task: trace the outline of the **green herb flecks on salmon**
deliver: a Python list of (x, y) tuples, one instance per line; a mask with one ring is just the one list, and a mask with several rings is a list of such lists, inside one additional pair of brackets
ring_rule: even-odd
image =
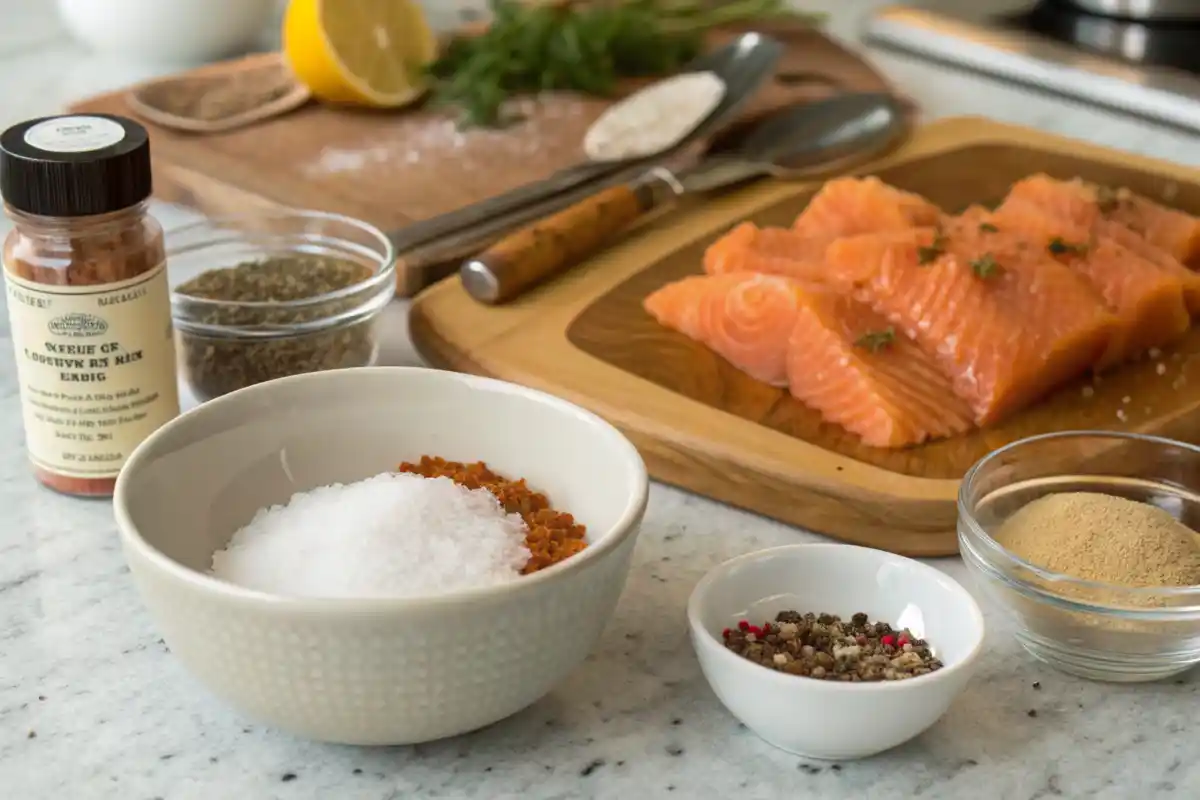
[[(957, 392), (971, 406), (978, 424), (988, 425), (1010, 415), (1055, 387), (1089, 370), (1107, 348), (1115, 323), (1099, 296), (1085, 280), (1041, 250), (1029, 247), (1008, 233), (979, 232), (978, 223), (954, 223), (944, 232), (929, 228), (845, 238), (832, 243), (825, 254), (830, 277), (852, 290), (936, 358)], [(942, 235), (946, 253), (931, 264), (921, 265), (919, 252)], [(982, 281), (973, 266), (986, 257), (1003, 267)]]

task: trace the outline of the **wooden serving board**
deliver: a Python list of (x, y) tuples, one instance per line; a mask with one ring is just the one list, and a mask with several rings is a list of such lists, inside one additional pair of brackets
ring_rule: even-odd
[[(502, 131), (458, 131), (451, 111), (426, 108), (397, 112), (355, 111), (312, 103), (292, 113), (237, 130), (213, 134), (192, 134), (171, 130), (141, 119), (150, 131), (157, 197), (216, 215), (278, 205), (319, 209), (367, 220), (388, 233), (540, 179), (583, 161), (582, 140), (587, 128), (611, 103), (563, 95), (526, 105), (526, 121)], [(812, 28), (795, 23), (774, 23), (754, 28), (779, 39), (787, 48), (774, 78), (747, 107), (745, 118), (753, 118), (779, 107), (846, 91), (891, 91), (887, 82), (864, 60)], [(73, 111), (133, 115), (128, 102), (129, 90), (121, 90), (75, 103)], [(749, 28), (730, 28), (713, 35), (712, 46), (718, 47)], [(398, 285), (403, 296), (407, 285), (403, 274)]]
[[(908, 554), (928, 556), (957, 553), (955, 499), (961, 477), (976, 460), (997, 447), (1029, 435), (1069, 429), (1135, 430), (1195, 441), (1200, 433), (1200, 330), (1159, 358), (1123, 367), (1097, 382), (1069, 386), (1001, 426), (899, 452), (868, 448), (782, 391), (752, 380), (703, 347), (656, 324), (641, 308), (642, 298), (661, 285), (700, 270), (701, 254), (709, 243), (741, 220), (786, 226), (801, 211), (818, 186), (766, 181), (734, 194), (665, 217), (567, 276), (504, 307), (485, 307), (468, 298), (457, 280), (444, 282), (419, 296), (410, 311), (413, 341), (426, 360), (445, 368), (495, 376), (547, 390), (598, 412), (625, 431), (639, 447), (655, 479), (844, 540)], [(950, 211), (1001, 199), (1013, 181), (1039, 171), (1127, 187), (1194, 213), (1200, 213), (1200, 171), (976, 118), (958, 118), (928, 125), (892, 157), (860, 172), (876, 174), (889, 183), (926, 196)]]

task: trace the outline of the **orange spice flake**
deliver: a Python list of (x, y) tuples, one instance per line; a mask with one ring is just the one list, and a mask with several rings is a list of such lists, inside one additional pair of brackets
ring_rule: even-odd
[(530, 574), (560, 562), (586, 549), (586, 527), (576, 523), (572, 515), (551, 508), (547, 496), (528, 488), (525, 479), (510, 480), (491, 471), (484, 462), (466, 464), (426, 455), (418, 463), (402, 462), (398, 468), (399, 472), (416, 474), (426, 477), (447, 477), (469, 489), (484, 488), (493, 494), (508, 513), (519, 513), (527, 526), (526, 543), (532, 555), (521, 573)]

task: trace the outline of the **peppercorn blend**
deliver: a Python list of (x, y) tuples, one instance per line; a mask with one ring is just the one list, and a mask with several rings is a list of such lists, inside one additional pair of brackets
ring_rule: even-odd
[(21, 123), (0, 134), (0, 192), (14, 227), (3, 244), (3, 269), (28, 453), (37, 479), (52, 489), (77, 496), (111, 496), (121, 466), (141, 440), (180, 413), (163, 230), (146, 211), (152, 185), (148, 133), (137, 122), (111, 115), (45, 117)]

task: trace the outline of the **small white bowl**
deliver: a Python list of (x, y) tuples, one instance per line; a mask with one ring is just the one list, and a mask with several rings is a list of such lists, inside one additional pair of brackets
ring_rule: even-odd
[[(587, 657), (621, 595), (647, 499), (648, 481), (643, 461), (628, 440), (604, 420), (563, 400), (513, 384), (428, 369), (392, 367), (333, 370), (283, 378), (241, 389), (201, 405), (158, 430), (134, 451), (118, 478), (114, 503), (123, 549), (138, 591), (175, 658), (205, 686), (244, 715), (304, 737), (346, 744), (411, 744), (465, 733), (512, 715), (539, 700)], [(223, 582), (208, 574), (213, 554), (263, 506), (282, 503), (297, 491), (370, 477), (425, 454), (463, 461), (483, 460), (500, 473), (523, 478), (588, 527), (586, 550), (558, 564), (506, 584), (416, 599), (305, 599), (269, 594)]]
[(58, 0), (59, 17), (73, 37), (97, 51), (151, 62), (181, 64), (200, 63), (236, 53), (249, 47), (264, 33), (276, 9), (275, 0)]
[[(823, 760), (849, 760), (873, 755), (907, 742), (933, 725), (967, 684), (982, 646), (985, 625), (978, 604), (960, 584), (931, 566), (883, 551), (840, 544), (809, 544), (773, 548), (737, 557), (714, 568), (696, 585), (688, 603), (688, 616), (692, 642), (706, 679), (727, 710), (768, 743), (793, 754)], [(896, 682), (840, 683), (790, 675), (759, 666), (724, 648), (722, 632), (744, 618), (757, 625), (784, 610), (836, 614), (845, 619), (859, 612), (925, 638), (945, 667), (928, 675)]]

